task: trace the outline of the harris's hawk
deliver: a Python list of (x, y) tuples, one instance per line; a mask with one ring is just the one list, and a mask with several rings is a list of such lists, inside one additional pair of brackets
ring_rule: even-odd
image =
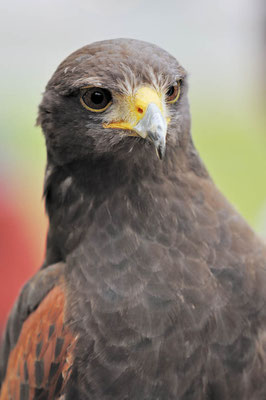
[(48, 84), (40, 106), (38, 121), (45, 135), (47, 150), (47, 168), (45, 178), (45, 200), (50, 223), (48, 232), (46, 257), (43, 267), (24, 287), (10, 315), (1, 350), (1, 400), (63, 399), (68, 400), (266, 400), (266, 247), (216, 188), (197, 153), (191, 139), (186, 72), (170, 54), (154, 45), (135, 40), (119, 39), (95, 43), (78, 50), (61, 63)]

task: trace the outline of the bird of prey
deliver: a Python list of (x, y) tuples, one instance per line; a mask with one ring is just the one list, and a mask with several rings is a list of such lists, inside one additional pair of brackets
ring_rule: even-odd
[(38, 122), (41, 126), (46, 140), (47, 164), (44, 193), (49, 221), (46, 256), (42, 268), (24, 287), (10, 315), (1, 349), (1, 400), (65, 399), (94, 400), (266, 400), (266, 247), (215, 186), (195, 149), (191, 135), (186, 72), (174, 57), (155, 45), (131, 39), (117, 39), (98, 42), (81, 48), (60, 64), (47, 86), (39, 110)]

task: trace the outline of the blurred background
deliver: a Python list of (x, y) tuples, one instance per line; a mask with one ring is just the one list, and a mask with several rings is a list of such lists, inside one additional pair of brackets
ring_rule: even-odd
[(189, 72), (193, 138), (210, 172), (218, 186), (258, 233), (266, 238), (266, 134), (265, 111), (266, 73), (266, 2), (262, 0), (202, 0), (196, 1), (162, 0), (100, 0), (15, 0), (11, 2), (0, 0), (1, 80), (0, 117), (0, 332), (8, 312), (23, 283), (38, 269), (43, 260), (47, 224), (42, 197), (43, 178), (46, 158), (44, 141), (40, 129), (35, 127), (37, 108), (46, 84), (59, 62), (77, 48), (97, 40), (120, 37), (131, 37), (156, 43), (173, 54)]

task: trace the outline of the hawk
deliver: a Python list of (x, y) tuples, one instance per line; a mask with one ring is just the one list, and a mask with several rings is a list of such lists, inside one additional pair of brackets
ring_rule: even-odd
[(38, 122), (41, 126), (46, 140), (47, 158), (44, 193), (49, 221), (46, 256), (43, 266), (24, 287), (9, 317), (0, 354), (1, 380), (0, 400), (64, 399), (101, 400), (261, 400), (266, 398), (266, 247), (214, 185), (195, 148), (191, 136), (186, 72), (173, 56), (155, 45), (131, 39), (118, 39), (93, 43), (75, 52), (60, 64), (47, 86), (39, 110)]

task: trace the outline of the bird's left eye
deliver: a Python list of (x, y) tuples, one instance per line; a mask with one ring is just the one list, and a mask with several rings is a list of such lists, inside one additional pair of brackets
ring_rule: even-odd
[(176, 84), (169, 87), (166, 93), (166, 99), (167, 103), (175, 103), (178, 99), (180, 95), (180, 82), (177, 82)]
[(94, 112), (102, 112), (106, 110), (110, 105), (111, 104), (112, 96), (109, 90), (97, 87), (91, 87), (87, 88), (83, 88), (81, 94), (80, 100), (82, 105), (87, 109)]

